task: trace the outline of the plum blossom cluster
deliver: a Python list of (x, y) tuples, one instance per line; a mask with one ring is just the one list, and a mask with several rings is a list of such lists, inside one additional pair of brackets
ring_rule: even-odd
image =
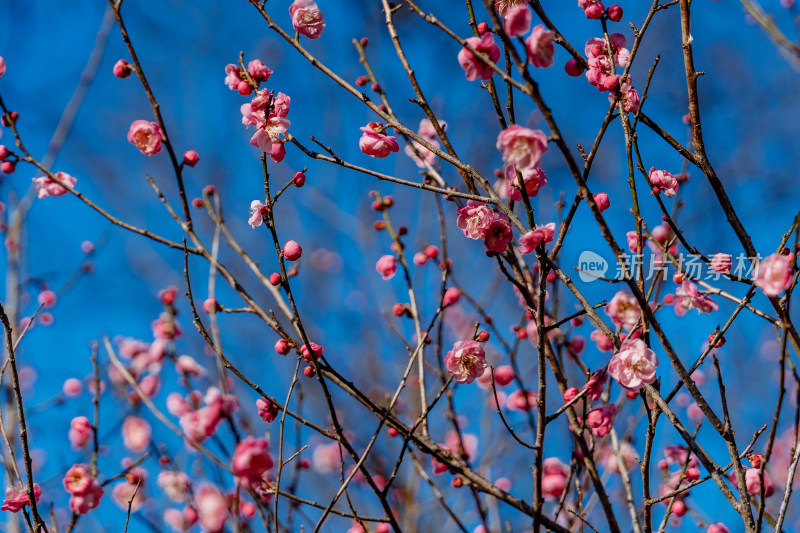
[[(616, 67), (625, 68), (630, 60), (630, 52), (626, 47), (626, 38), (621, 33), (614, 33), (608, 36), (608, 42), (603, 38), (591, 38), (586, 42), (584, 50), (587, 59), (588, 69), (586, 73), (587, 80), (601, 92), (610, 92), (609, 101), (613, 103), (617, 96), (624, 113), (634, 113), (639, 109), (640, 99), (637, 91), (633, 88), (631, 75), (627, 75), (624, 79), (616, 73)], [(602, 6), (601, 2), (595, 2), (590, 5), (598, 5)], [(573, 63), (572, 70), (576, 68)]]

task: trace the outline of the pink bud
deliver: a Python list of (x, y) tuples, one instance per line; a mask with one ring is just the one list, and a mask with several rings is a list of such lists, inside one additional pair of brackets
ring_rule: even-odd
[(428, 260), (428, 258), (424, 252), (417, 252), (413, 257), (413, 263), (418, 266), (422, 266), (426, 264)]
[(482, 22), (477, 25), (477, 29), (479, 34), (482, 35), (488, 31), (489, 27), (487, 23), (486, 22)]
[(311, 366), (306, 366), (304, 369), (304, 375), (307, 377), (312, 378), (316, 375), (315, 369)]
[(278, 272), (274, 272), (270, 275), (269, 279), (270, 283), (274, 286), (278, 286), (281, 282), (281, 276)]
[(6, 174), (10, 174), (14, 172), (16, 166), (14, 162), (5, 160), (1, 163), (0, 164), (0, 170), (1, 172)]
[(306, 179), (306, 178), (305, 174), (301, 172), (296, 172), (293, 178), (293, 183), (296, 187), (300, 188), (304, 186)]
[(438, 247), (431, 245), (429, 245), (425, 250), (425, 254), (428, 258), (433, 259), (437, 259), (438, 257), (439, 251)]
[(56, 302), (56, 295), (53, 291), (49, 290), (44, 290), (39, 294), (38, 299), (39, 304), (43, 305), (44, 307), (49, 308), (54, 306)]
[(276, 352), (281, 355), (285, 355), (289, 353), (290, 349), (289, 342), (285, 339), (281, 338), (276, 342), (274, 347)]
[(568, 403), (574, 399), (580, 391), (575, 387), (571, 387), (567, 389), (566, 389), (563, 396), (565, 401), (563, 402)]
[(584, 70), (583, 66), (578, 63), (576, 59), (572, 58), (565, 65), (564, 69), (566, 73), (570, 76), (575, 77), (581, 76), (583, 74)]
[(218, 301), (214, 298), (209, 298), (204, 301), (203, 306), (205, 312), (210, 314), (219, 310), (219, 306)]
[(189, 150), (184, 153), (183, 160), (184, 164), (188, 166), (193, 167), (199, 162), (199, 156), (197, 152), (193, 150)]
[(672, 507), (672, 513), (681, 518), (686, 512), (686, 504), (681, 500), (674, 500)]
[(366, 47), (369, 43), (369, 42), (368, 38), (365, 37), (360, 40), (360, 43), (362, 47)]
[(204, 206), (205, 204), (204, 200), (201, 198), (194, 198), (192, 201), (192, 206), (196, 208), (200, 208)]
[(129, 62), (123, 59), (119, 59), (115, 64), (113, 68), (113, 75), (119, 78), (122, 79), (129, 77), (132, 73), (133, 69)]
[(584, 10), (586, 17), (591, 20), (595, 20), (601, 18), (605, 11), (605, 7), (599, 0), (588, 5)]
[(618, 22), (622, 19), (623, 15), (623, 10), (621, 6), (617, 4), (615, 4), (608, 7), (607, 12), (608, 18), (614, 22)]
[(4, 145), (0, 145), (0, 161), (6, 159), (9, 153), (8, 148)]
[(82, 391), (82, 382), (76, 378), (69, 378), (64, 381), (62, 388), (64, 394), (69, 397), (76, 397), (80, 395)]
[(399, 303), (395, 303), (393, 306), (392, 312), (395, 317), (400, 317), (404, 315), (406, 311), (406, 306), (403, 304)]
[(241, 96), (246, 96), (252, 93), (252, 88), (248, 82), (244, 80), (243, 80), (238, 83), (237, 90)]
[(302, 248), (296, 241), (290, 240), (284, 245), (283, 250), (283, 254), (286, 259), (290, 261), (295, 261), (299, 260), (302, 254)]
[(355, 82), (357, 86), (364, 86), (368, 83), (369, 83), (370, 79), (367, 75), (362, 75), (357, 78)]
[(451, 287), (445, 291), (443, 301), (443, 305), (448, 306), (453, 305), (459, 301), (460, 297), (460, 290), (454, 287)]
[(600, 212), (607, 210), (610, 206), (610, 201), (607, 194), (603, 192), (593, 195), (593, 198)]
[(618, 75), (614, 75), (608, 76), (603, 80), (603, 87), (607, 90), (612, 90), (616, 88), (619, 84), (620, 76)]
[(487, 342), (490, 338), (490, 333), (486, 331), (479, 331), (477, 340), (480, 342)]
[(688, 468), (686, 472), (686, 476), (687, 480), (692, 481), (699, 479), (700, 475), (699, 469), (695, 468)]

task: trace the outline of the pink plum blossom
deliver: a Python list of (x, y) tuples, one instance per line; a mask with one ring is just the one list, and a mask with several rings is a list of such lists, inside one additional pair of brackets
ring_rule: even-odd
[[(38, 198), (41, 199), (48, 197), (58, 197), (66, 195), (69, 191), (65, 186), (48, 176), (33, 178)], [(77, 179), (70, 175), (64, 172), (58, 172), (54, 175), (72, 189), (76, 185)]]
[(263, 476), (273, 465), (273, 461), (269, 453), (269, 447), (266, 439), (257, 439), (253, 437), (247, 437), (238, 444), (235, 449), (232, 461), (232, 472), (247, 486), (253, 486), (261, 482)]
[(731, 255), (723, 253), (716, 253), (713, 257), (710, 263), (711, 269), (720, 274), (726, 274), (730, 272), (732, 264), (731, 263)]
[[(15, 513), (22, 511), (25, 506), (30, 506), (30, 502), (27, 490), (26, 488), (17, 490), (10, 487), (6, 487), (5, 497), (0, 510), (5, 511), (9, 511)], [(33, 484), (33, 492), (35, 501), (38, 502), (42, 492), (38, 483)]]
[(164, 490), (165, 494), (173, 501), (178, 503), (186, 501), (190, 493), (191, 485), (189, 478), (184, 472), (178, 471), (172, 471), (166, 470), (159, 473), (157, 479), (157, 485)]
[(397, 269), (397, 258), (392, 255), (384, 255), (376, 262), (376, 269), (381, 275), (384, 280), (392, 279), (396, 273)]
[(359, 147), (363, 153), (375, 158), (383, 158), (387, 157), (393, 152), (399, 152), (399, 146), (395, 136), (384, 135), (386, 129), (381, 123), (371, 122), (364, 127), (360, 128), (363, 133), (359, 141)]
[(228, 515), (228, 508), (226, 498), (215, 488), (208, 484), (204, 484), (199, 487), (195, 494), (195, 506), (197, 510), (200, 525), (209, 533), (219, 533), (223, 531)]
[(667, 197), (674, 197), (679, 186), (678, 181), (669, 172), (662, 170), (658, 170), (653, 167), (651, 167), (648, 172), (649, 178), (652, 185), (664, 192)]
[(248, 224), (254, 229), (262, 225), (264, 219), (268, 214), (268, 208), (265, 204), (258, 200), (252, 200), (250, 207), (250, 211), (251, 215), (248, 220)]
[(256, 402), (259, 417), (266, 423), (272, 423), (278, 416), (280, 412), (277, 404), (271, 400), (260, 397)]
[(709, 526), (706, 533), (730, 533), (730, 530), (722, 523), (717, 523), (709, 525)]
[[(531, 198), (538, 196), (540, 189), (547, 184), (547, 178), (545, 173), (541, 168), (533, 167), (524, 170), (520, 172), (528, 197)], [(504, 175), (509, 192), (508, 197), (513, 200), (522, 202), (523, 198), (515, 165), (506, 165)]]
[(754, 284), (763, 290), (766, 295), (770, 297), (777, 297), (779, 293), (787, 289), (792, 285), (793, 275), (791, 260), (790, 256), (786, 256), (781, 254), (772, 254), (760, 262), (756, 267), (754, 278)]
[(648, 347), (642, 339), (628, 337), (622, 344), (618, 353), (613, 356), (608, 366), (608, 373), (624, 387), (633, 391), (637, 391), (645, 384), (652, 384), (656, 379), (656, 370), (658, 366), (658, 360), (654, 351)]
[(513, 237), (512, 227), (504, 215), (496, 214), (494, 220), (487, 229), (484, 235), (484, 243), (488, 251), (499, 253), (504, 253)]
[(449, 373), (454, 376), (456, 382), (463, 384), (469, 384), (482, 375), (486, 369), (488, 365), (485, 358), (485, 353), (482, 346), (479, 342), (471, 340), (465, 340), (456, 342), (445, 358), (444, 363)]
[(542, 495), (545, 499), (552, 500), (560, 498), (566, 488), (569, 474), (569, 467), (557, 458), (550, 457), (544, 460), (542, 466)]
[(542, 156), (548, 149), (547, 137), (541, 130), (534, 130), (514, 124), (502, 131), (498, 136), (496, 146), (501, 153), (504, 163), (513, 165), (521, 172), (534, 167), (538, 167)]
[(532, 391), (523, 392), (522, 390), (517, 390), (508, 395), (506, 402), (506, 407), (511, 410), (524, 411), (529, 411), (535, 408), (538, 402), (538, 394)]
[(325, 25), (324, 16), (314, 0), (294, 0), (289, 9), (293, 27), (301, 34), (311, 39), (316, 39), (320, 37)]
[(128, 141), (139, 149), (145, 155), (150, 156), (161, 152), (162, 132), (160, 127), (157, 123), (144, 120), (136, 120), (131, 125), (127, 137)]
[(626, 291), (619, 291), (604, 308), (605, 313), (609, 316), (615, 325), (631, 328), (636, 324), (641, 315), (641, 309), (638, 302), (632, 294)]
[(85, 446), (91, 436), (93, 429), (91, 424), (87, 418), (83, 416), (79, 416), (72, 419), (68, 435), (70, 443), (74, 449), (79, 449)]
[[(485, 81), (491, 79), (495, 71), (472, 52), (464, 46), (459, 52), (457, 56), (458, 62), (465, 71), (466, 80), (472, 81), (480, 78)], [(470, 37), (466, 39), (466, 44), (470, 46), (479, 54), (489, 59), (492, 63), (496, 63), (499, 59), (501, 54), (499, 46), (494, 41), (494, 35), (488, 32), (479, 37)]]
[(596, 437), (601, 438), (608, 434), (613, 427), (613, 422), (618, 410), (616, 404), (610, 403), (602, 406), (589, 412), (586, 417), (586, 425), (591, 428), (592, 434)]
[(504, 28), (509, 37), (518, 37), (524, 35), (530, 30), (532, 19), (532, 14), (529, 8), (525, 5), (518, 5), (510, 8), (504, 17)]
[(124, 421), (122, 427), (123, 442), (126, 448), (136, 453), (142, 453), (148, 448), (151, 438), (151, 428), (149, 423), (145, 420), (139, 417), (133, 416), (129, 416)]
[(494, 220), (494, 212), (484, 203), (472, 200), (469, 200), (465, 206), (457, 207), (457, 226), (463, 231), (465, 236), (474, 239), (483, 239), (488, 229)]
[(609, 198), (607, 194), (602, 192), (593, 195), (593, 198), (598, 208), (601, 213), (606, 210), (610, 207), (610, 202)]
[(544, 25), (540, 24), (535, 26), (532, 32), (525, 42), (528, 61), (536, 68), (548, 68), (554, 64), (555, 46), (554, 40), (555, 36), (555, 32), (546, 30)]
[(695, 284), (685, 279), (681, 286), (676, 289), (674, 309), (677, 316), (684, 316), (690, 309), (696, 309), (700, 313), (709, 313), (718, 309), (718, 305), (708, 296), (699, 293)]

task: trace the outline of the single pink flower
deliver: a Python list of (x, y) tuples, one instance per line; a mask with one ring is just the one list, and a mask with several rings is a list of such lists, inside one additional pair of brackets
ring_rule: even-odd
[(228, 508), (225, 496), (212, 486), (206, 484), (199, 487), (195, 494), (195, 504), (200, 524), (208, 533), (221, 533), (224, 529), (228, 516)]
[[(535, 167), (525, 169), (520, 172), (529, 199), (538, 196), (540, 189), (547, 184), (547, 178), (545, 173), (541, 168)], [(504, 176), (509, 189), (509, 198), (516, 201), (522, 201), (523, 199), (515, 165), (507, 165), (504, 172)]]
[(189, 478), (184, 472), (165, 470), (158, 474), (157, 481), (157, 485), (164, 490), (165, 494), (173, 501), (178, 503), (186, 501), (190, 494), (191, 482)]
[(506, 220), (504, 216), (496, 215), (495, 219), (487, 229), (484, 235), (484, 243), (488, 251), (499, 253), (504, 253), (513, 238), (513, 232), (510, 223)]
[(150, 156), (161, 152), (162, 132), (160, 127), (157, 123), (144, 120), (136, 120), (131, 125), (127, 137), (128, 141), (139, 149), (145, 155)]
[[(48, 176), (33, 178), (37, 193), (37, 197), (41, 199), (49, 196), (58, 197), (68, 194), (69, 190), (60, 183)], [(78, 179), (64, 172), (57, 172), (56, 177), (62, 181), (66, 185), (73, 189)]]
[(614, 349), (614, 345), (612, 340), (607, 337), (605, 333), (600, 330), (594, 330), (590, 335), (590, 339), (595, 342), (596, 342), (598, 350), (603, 351), (610, 351)]
[[(632, 79), (629, 74), (626, 79), (620, 84), (620, 101), (623, 107), (623, 111), (627, 113), (634, 113), (639, 110), (640, 99), (637, 91), (632, 87)], [(611, 92), (609, 95), (609, 102), (614, 102), (614, 96)], [(669, 193), (668, 196), (672, 196)]]
[(679, 186), (678, 181), (669, 172), (662, 170), (658, 170), (653, 167), (651, 167), (648, 172), (650, 181), (654, 188), (657, 188), (664, 192), (667, 197), (674, 197)]
[(255, 59), (248, 62), (248, 72), (252, 78), (258, 82), (263, 82), (267, 81), (274, 72), (266, 66), (259, 60)]
[(376, 262), (376, 269), (381, 275), (384, 280), (392, 279), (396, 273), (397, 269), (397, 260), (395, 256), (391, 255), (384, 255)]
[(754, 277), (754, 284), (763, 290), (766, 295), (770, 297), (777, 297), (779, 293), (787, 289), (791, 286), (793, 278), (793, 274), (790, 256), (778, 254), (773, 254), (760, 262), (756, 267)]
[(250, 211), (251, 215), (248, 220), (248, 224), (254, 229), (262, 225), (264, 218), (269, 214), (269, 208), (265, 204), (258, 200), (252, 200), (250, 207)]
[(78, 464), (72, 466), (66, 473), (63, 479), (63, 484), (67, 492), (71, 494), (83, 494), (90, 487), (92, 479), (89, 468), (83, 464)]
[(240, 479), (245, 486), (254, 486), (260, 483), (264, 474), (273, 467), (273, 461), (269, 453), (269, 447), (266, 439), (257, 439), (253, 437), (248, 437), (243, 440), (235, 447), (234, 454), (232, 461), (232, 470), (235, 476)]
[(501, 153), (504, 162), (515, 166), (517, 170), (522, 171), (539, 166), (541, 157), (548, 150), (546, 134), (539, 130), (534, 130), (514, 124), (502, 131), (498, 136), (496, 146)]
[(206, 372), (205, 368), (200, 365), (195, 359), (187, 355), (181, 355), (176, 359), (175, 367), (177, 372), (184, 375), (199, 376), (204, 375)]
[(62, 388), (62, 392), (68, 397), (72, 398), (80, 396), (83, 387), (82, 383), (79, 379), (75, 378), (69, 378), (64, 381)]
[(300, 259), (302, 255), (302, 248), (297, 242), (293, 240), (288, 240), (285, 244), (282, 251), (285, 258), (289, 261), (296, 261)]
[(456, 382), (463, 384), (470, 384), (484, 373), (488, 365), (485, 358), (485, 353), (482, 346), (479, 342), (471, 340), (465, 340), (456, 342), (445, 358), (444, 363), (449, 373), (454, 376)]
[(511, 7), (504, 17), (504, 28), (509, 37), (517, 37), (525, 35), (531, 29), (532, 16), (531, 12), (526, 4)]
[[(466, 80), (472, 81), (480, 78), (485, 81), (491, 79), (494, 73), (493, 69), (468, 49), (464, 47), (459, 52), (457, 56), (458, 62), (465, 71)], [(479, 37), (470, 37), (466, 39), (466, 44), (472, 47), (477, 53), (495, 63), (499, 60), (501, 54), (499, 46), (494, 41), (494, 35), (488, 32)]]
[(151, 438), (151, 428), (149, 423), (144, 419), (134, 416), (129, 416), (124, 421), (122, 427), (123, 442), (126, 448), (136, 453), (141, 453), (148, 448)]
[(731, 254), (722, 253), (715, 254), (710, 263), (711, 269), (720, 274), (726, 274), (730, 272), (732, 264), (731, 261)]
[(530, 230), (519, 238), (519, 252), (523, 255), (531, 254), (542, 241), (544, 237), (543, 232), (536, 230)]
[(388, 136), (383, 133), (386, 129), (381, 123), (371, 122), (364, 127), (360, 128), (363, 133), (359, 141), (359, 147), (363, 153), (375, 158), (383, 158), (388, 157), (390, 153), (399, 151), (399, 146), (395, 136)]
[(75, 513), (80, 514), (85, 514), (99, 506), (104, 491), (95, 478), (91, 478), (85, 488), (80, 492), (71, 493), (69, 504), (70, 509)]
[(227, 64), (225, 68), (226, 77), (225, 82), (229, 89), (234, 91), (238, 90), (239, 84), (244, 81), (242, 73), (242, 69), (236, 64)]
[(555, 36), (555, 32), (546, 30), (543, 24), (535, 26), (530, 36), (526, 39), (525, 44), (527, 55), (527, 60), (536, 68), (548, 68), (554, 64), (555, 46), (554, 40)]
[(618, 326), (633, 327), (637, 322), (641, 315), (641, 309), (638, 302), (632, 294), (626, 291), (619, 291), (604, 308), (605, 313), (609, 316), (614, 324)]
[(681, 316), (685, 315), (690, 309), (696, 309), (700, 313), (709, 313), (718, 309), (718, 305), (708, 296), (699, 293), (695, 284), (685, 279), (680, 287), (676, 288), (674, 308), (676, 315)]
[(325, 25), (324, 16), (314, 0), (294, 0), (289, 9), (289, 11), (294, 29), (303, 35), (311, 39), (316, 39), (320, 37)]
[(602, 405), (602, 406), (589, 412), (586, 417), (586, 425), (591, 428), (592, 434), (596, 437), (601, 438), (608, 434), (613, 427), (613, 422), (618, 410), (617, 405), (612, 403)]
[(584, 11), (587, 18), (591, 20), (595, 20), (600, 18), (605, 12), (605, 7), (600, 0), (578, 0), (579, 5)]
[(485, 203), (469, 200), (466, 205), (457, 208), (457, 225), (464, 233), (464, 235), (472, 239), (483, 239), (488, 229), (494, 220), (494, 213)]
[(530, 391), (523, 392), (522, 390), (517, 390), (509, 394), (506, 400), (506, 407), (511, 410), (524, 411), (529, 411), (535, 408), (538, 402), (538, 395), (536, 392)]
[[(116, 505), (127, 512), (130, 503), (130, 510), (133, 514), (138, 511), (146, 501), (146, 497), (142, 486), (137, 487), (139, 480), (132, 482), (125, 480), (120, 482), (115, 485), (112, 491), (111, 496)], [(127, 476), (131, 476), (130, 472)]]
[(602, 395), (607, 378), (607, 374), (605, 370), (601, 369), (593, 373), (585, 385), (583, 386), (581, 390), (587, 390), (586, 397), (594, 401), (598, 401)]
[(592, 196), (598, 208), (601, 213), (606, 210), (610, 207), (610, 201), (608, 195), (605, 193), (598, 193)]
[(266, 423), (272, 423), (278, 416), (280, 412), (277, 404), (271, 400), (260, 397), (256, 402), (259, 417)]
[(566, 488), (569, 474), (569, 467), (557, 458), (548, 458), (543, 461), (542, 468), (542, 496), (546, 499), (552, 500), (560, 498)]
[[(4, 500), (0, 510), (5, 511), (9, 511), (15, 513), (22, 511), (25, 506), (30, 506), (30, 500), (26, 489), (15, 490), (7, 486)], [(34, 497), (35, 501), (38, 502), (42, 492), (39, 484), (35, 483), (33, 487)]]
[(654, 351), (648, 347), (642, 339), (628, 337), (622, 344), (618, 353), (614, 355), (608, 365), (608, 373), (624, 387), (630, 390), (637, 391), (645, 384), (652, 384), (656, 379), (656, 370), (658, 366), (658, 360)]
[(72, 418), (68, 435), (70, 443), (74, 449), (79, 449), (85, 446), (91, 436), (93, 430), (91, 424), (87, 418), (83, 416)]

